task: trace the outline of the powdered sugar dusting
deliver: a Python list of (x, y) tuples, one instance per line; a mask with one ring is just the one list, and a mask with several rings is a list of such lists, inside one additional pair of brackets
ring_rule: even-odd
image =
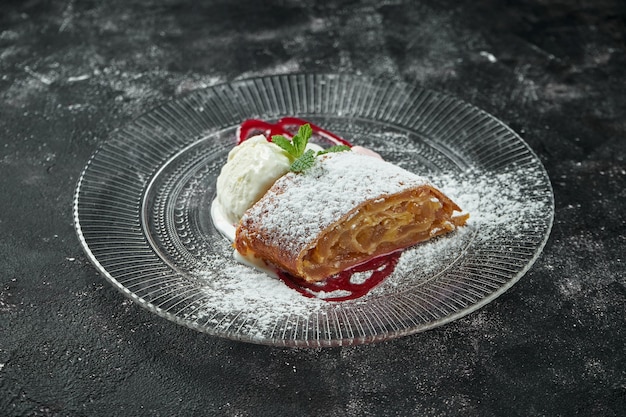
[[(364, 202), (382, 196), (394, 194), (411, 188), (428, 184), (426, 179), (380, 159), (348, 151), (328, 154), (318, 158), (315, 165), (303, 173), (289, 173), (278, 180), (263, 200), (256, 204), (243, 215), (242, 222), (255, 225), (251, 228), (260, 228), (269, 239), (265, 243), (274, 246), (278, 245), (295, 256), (301, 248), (314, 241), (319, 233)], [(280, 198), (271, 198), (272, 194), (281, 194)], [(283, 240), (284, 235), (290, 236), (288, 241)], [(257, 223), (257, 219), (264, 220)]]
[(231, 249), (229, 245), (224, 248), (223, 254), (206, 260), (208, 267), (196, 272), (197, 278), (202, 281), (202, 305), (186, 318), (208, 324), (223, 331), (228, 331), (257, 340), (280, 337), (276, 332), (286, 330), (277, 323), (288, 322), (289, 317), (307, 317), (313, 312), (319, 311), (327, 302), (320, 299), (307, 298), (287, 286), (280, 280), (256, 269), (234, 261)]
[[(542, 182), (543, 173), (540, 167), (513, 166), (499, 172), (485, 172), (474, 169), (464, 172), (442, 173), (431, 176), (431, 182), (471, 215), (466, 225), (454, 232), (408, 249), (403, 252), (394, 272), (381, 284), (363, 298), (337, 303), (302, 296), (277, 279), (232, 260), (232, 248), (225, 242), (223, 257), (211, 259), (211, 272), (200, 273), (201, 279), (207, 283), (204, 290), (206, 301), (204, 310), (197, 312), (219, 328), (259, 341), (271, 339), (279, 340), (286, 334), (307, 339), (323, 338), (319, 324), (333, 315), (337, 307), (346, 308), (367, 309), (368, 304), (426, 285), (451, 269), (460, 268), (467, 258), (475, 259), (484, 250), (499, 250), (505, 256), (504, 250), (511, 250), (513, 259), (518, 251), (535, 247), (536, 230), (544, 227), (551, 200), (545, 196), (549, 191)], [(364, 185), (381, 181), (369, 181), (368, 175), (378, 175), (374, 162), (367, 159), (368, 165), (360, 169)], [(522, 269), (511, 260), (511, 278)], [(494, 266), (487, 259), (475, 276), (480, 276), (480, 269)], [(484, 295), (476, 293), (475, 303)], [(414, 181), (424, 182), (423, 178), (416, 176)], [(319, 165), (311, 176), (319, 174)], [(450, 286), (449, 292), (453, 298), (454, 289)], [(462, 302), (469, 303), (467, 294)], [(313, 198), (303, 196), (307, 202)], [(379, 189), (371, 192), (384, 192)]]

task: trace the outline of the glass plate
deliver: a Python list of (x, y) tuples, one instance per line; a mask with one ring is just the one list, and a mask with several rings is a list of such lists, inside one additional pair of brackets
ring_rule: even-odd
[[(452, 321), (482, 307), (512, 286), (533, 264), (546, 242), (553, 221), (554, 203), (550, 181), (539, 159), (517, 134), (492, 116), (458, 99), (406, 84), (344, 75), (295, 74), (256, 78), (206, 88), (160, 106), (112, 134), (91, 157), (78, 182), (74, 204), (75, 227), (82, 246), (93, 264), (114, 286), (139, 305), (174, 322), (220, 337), (255, 343), (286, 346), (333, 346), (373, 342), (415, 333)], [(303, 296), (275, 279), (235, 262), (231, 245), (214, 227), (209, 214), (217, 176), (235, 142), (236, 127), (248, 117), (274, 121), (286, 115), (304, 118), (357, 144), (371, 148), (393, 163), (427, 176), (472, 216), (465, 228), (405, 251), (392, 274), (363, 298), (338, 303)]]

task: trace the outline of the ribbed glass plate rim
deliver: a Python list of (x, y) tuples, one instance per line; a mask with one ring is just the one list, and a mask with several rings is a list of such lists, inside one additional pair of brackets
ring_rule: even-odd
[[(478, 309), (502, 294), (521, 278), (536, 261), (548, 240), (554, 217), (554, 199), (548, 175), (538, 157), (523, 139), (504, 123), (488, 113), (455, 97), (412, 84), (381, 78), (372, 78), (348, 74), (310, 74), (306, 73), (256, 77), (221, 84), (194, 91), (156, 107), (111, 133), (90, 158), (79, 177), (73, 201), (73, 215), (76, 233), (86, 255), (96, 268), (112, 285), (137, 304), (160, 316), (182, 325), (220, 337), (254, 343), (279, 346), (318, 347), (360, 344), (390, 339), (419, 332), (453, 321)], [(127, 269), (112, 270), (101, 262), (102, 253), (124, 262), (123, 248), (114, 247), (121, 241), (141, 249), (147, 243), (140, 223), (143, 194), (152, 177), (168, 159), (200, 138), (236, 125), (245, 119), (266, 113), (271, 106), (278, 117), (317, 115), (348, 117), (352, 120), (373, 120), (420, 132), (427, 130), (438, 142), (435, 146), (449, 147), (447, 140), (462, 126), (466, 130), (480, 122), (480, 128), (469, 133), (468, 137), (479, 135), (504, 137), (506, 142), (498, 160), (487, 161), (493, 169), (519, 162), (520, 153), (524, 155), (522, 162), (539, 170), (545, 193), (540, 197), (547, 209), (542, 220), (543, 234), (526, 255), (517, 272), (472, 304), (428, 319), (401, 318), (396, 322), (381, 322), (365, 330), (356, 315), (359, 310), (342, 311), (341, 306), (329, 310), (333, 315), (322, 331), (300, 333), (289, 330), (289, 317), (276, 334), (261, 337), (194, 320), (180, 314), (179, 306), (195, 302), (196, 298), (184, 278), (147, 249), (145, 259), (129, 259)], [(111, 241), (103, 242), (93, 240), (88, 229), (100, 227), (97, 219), (86, 217), (94, 200), (102, 197), (103, 177), (119, 175), (120, 166), (128, 165), (128, 176), (122, 178), (119, 188), (133, 196), (126, 201), (115, 201), (116, 190), (103, 190), (114, 196), (112, 204), (122, 212), (131, 213), (118, 223), (111, 219), (103, 221), (111, 230)], [(170, 300), (159, 300), (158, 288), (144, 293), (129, 289), (128, 280), (153, 279), (157, 286), (171, 286), (181, 293)], [(150, 160), (143, 166), (128, 155), (137, 151), (146, 153)], [(155, 269), (150, 276), (143, 277), (137, 263), (145, 262)], [(167, 137), (167, 146), (153, 139), (154, 134)], [(278, 95), (273, 87), (289, 90), (290, 95)], [(139, 143), (127, 144), (130, 133), (135, 138), (140, 138)], [(158, 123), (164, 114), (173, 115), (164, 123)], [(434, 114), (438, 116), (436, 126), (429, 117)], [(103, 253), (102, 244), (112, 246)], [(328, 100), (329, 94), (335, 94), (335, 100)], [(397, 312), (389, 310), (389, 316), (395, 316)]]

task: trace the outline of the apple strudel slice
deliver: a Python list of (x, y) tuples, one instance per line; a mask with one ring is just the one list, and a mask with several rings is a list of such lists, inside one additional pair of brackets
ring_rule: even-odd
[(321, 155), (311, 168), (301, 173), (290, 172), (278, 179), (263, 197), (245, 212), (236, 229), (235, 248), (244, 257), (258, 257), (280, 269), (310, 282), (320, 281), (332, 275), (376, 257), (402, 249), (454, 230), (465, 223), (469, 215), (465, 213), (449, 198), (423, 178), (380, 159), (348, 151)]

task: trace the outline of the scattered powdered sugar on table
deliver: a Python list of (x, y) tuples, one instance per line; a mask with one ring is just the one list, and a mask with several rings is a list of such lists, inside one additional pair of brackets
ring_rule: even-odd
[(315, 298), (307, 298), (285, 285), (282, 281), (234, 261), (229, 243), (225, 241), (221, 256), (214, 257), (210, 262), (210, 268), (198, 273), (203, 283), (204, 305), (193, 317), (210, 327), (254, 340), (280, 339), (291, 330), (291, 323), (302, 323), (307, 326), (315, 327), (316, 319), (334, 309), (356, 305), (367, 310), (367, 304), (403, 291), (408, 291), (431, 280), (459, 259), (463, 258), (466, 251), (485, 245), (498, 248), (504, 252), (512, 246), (525, 244), (526, 237), (534, 235), (538, 226), (546, 221), (546, 210), (550, 209), (546, 195), (547, 189), (542, 189), (543, 174), (540, 167), (533, 168), (512, 166), (500, 172), (483, 172), (472, 170), (432, 176), (430, 180), (470, 215), (467, 225), (452, 233), (408, 249), (403, 252), (394, 272), (384, 282), (360, 299), (337, 303)]

